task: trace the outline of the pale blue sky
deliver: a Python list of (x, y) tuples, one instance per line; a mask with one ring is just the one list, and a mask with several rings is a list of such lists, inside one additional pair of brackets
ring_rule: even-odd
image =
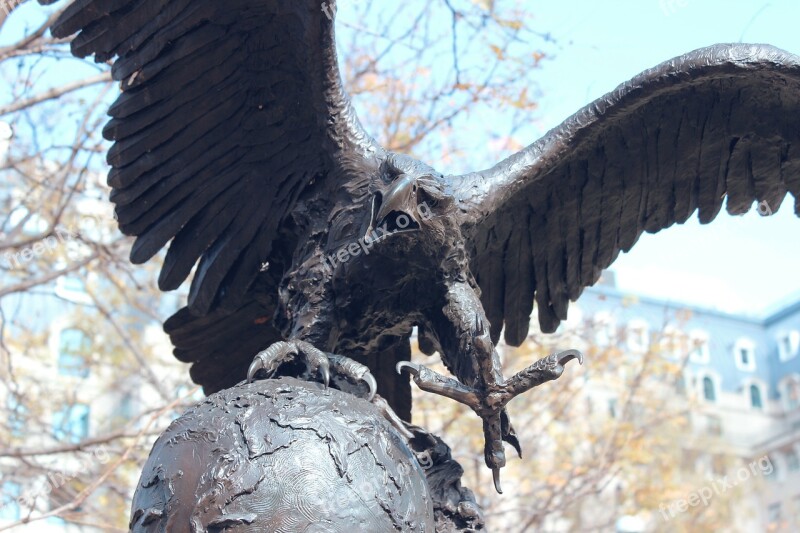
[[(535, 74), (543, 95), (535, 135), (541, 135), (582, 106), (645, 69), (685, 52), (719, 42), (768, 43), (800, 55), (800, 3), (795, 0), (762, 1), (680, 0), (648, 0), (605, 2), (563, 0), (558, 2), (526, 2), (536, 15), (539, 30), (550, 32), (558, 42), (556, 56)], [(735, 311), (758, 313), (786, 298), (800, 299), (800, 220), (793, 215), (793, 205), (787, 200), (773, 218), (760, 218), (754, 211), (744, 217), (733, 217), (723, 214), (710, 226), (702, 226), (694, 220), (656, 235), (645, 235), (631, 252), (619, 258), (614, 266), (620, 288), (658, 297)]]
[[(587, 0), (536, 1), (520, 0), (520, 4), (534, 13), (537, 32), (550, 33), (557, 43), (548, 47), (553, 56), (531, 75), (531, 83), (541, 91), (540, 110), (532, 119), (531, 126), (518, 134), (516, 139), (527, 145), (584, 105), (643, 70), (685, 52), (719, 42), (748, 42), (769, 43), (800, 55), (800, 3), (796, 0), (634, 0), (599, 2)], [(800, 249), (797, 238), (800, 222), (793, 214), (788, 201), (774, 217), (765, 219), (752, 213), (743, 217), (720, 216), (711, 226), (702, 227), (694, 221), (653, 236), (645, 235), (630, 254), (624, 255), (614, 264), (621, 289), (731, 311), (758, 313), (788, 297), (800, 298)], [(9, 42), (45, 13), (33, 2), (28, 2), (4, 29), (0, 42)], [(67, 70), (74, 76), (93, 72), (91, 67), (67, 60), (58, 68), (49, 70), (35, 82), (39, 86), (64, 77)], [(341, 20), (347, 20), (348, 0), (342, 0)], [(479, 116), (470, 119), (476, 128), (486, 124)], [(0, 101), (7, 102), (13, 95), (0, 95)], [(80, 121), (78, 114), (70, 119)], [(6, 77), (14, 72), (1, 72)]]

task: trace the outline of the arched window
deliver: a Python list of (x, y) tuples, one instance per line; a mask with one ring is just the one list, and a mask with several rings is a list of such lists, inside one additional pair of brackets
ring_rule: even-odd
[(90, 409), (88, 405), (82, 404), (74, 404), (53, 413), (53, 436), (60, 442), (78, 443), (89, 436), (90, 414)]
[(712, 402), (716, 402), (716, 395), (715, 386), (713, 380), (707, 376), (703, 378), (703, 394), (706, 401)]
[(750, 394), (751, 406), (755, 409), (762, 409), (763, 406), (761, 392), (760, 388), (756, 384), (751, 384), (749, 388)]
[(91, 350), (91, 342), (89, 338), (83, 331), (74, 328), (62, 330), (59, 341), (59, 353), (58, 366), (60, 375), (84, 378), (89, 375), (89, 367), (87, 360)]
[(796, 408), (800, 405), (800, 385), (795, 377), (788, 377), (784, 383), (783, 388), (785, 399), (785, 405), (787, 410), (792, 410)]

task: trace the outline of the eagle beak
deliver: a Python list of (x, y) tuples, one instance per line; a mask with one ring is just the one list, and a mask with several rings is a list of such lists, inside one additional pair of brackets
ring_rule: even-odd
[(385, 220), (392, 212), (397, 212), (405, 214), (412, 217), (416, 209), (416, 179), (409, 175), (403, 174), (395, 180), (391, 187), (384, 196), (376, 217), (376, 220), (380, 222)]
[(410, 175), (404, 174), (396, 179), (389, 190), (382, 196), (377, 194), (373, 200), (372, 213), (372, 220), (368, 232), (378, 227), (386, 226), (390, 233), (397, 233), (419, 229), (420, 225), (417, 215), (416, 190), (416, 179)]

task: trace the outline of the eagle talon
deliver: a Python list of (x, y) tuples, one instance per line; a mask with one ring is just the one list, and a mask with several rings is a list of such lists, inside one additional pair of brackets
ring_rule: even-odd
[(249, 366), (247, 374), (247, 383), (252, 383), (256, 374), (260, 370), (264, 368), (264, 362), (262, 358), (262, 353), (258, 353)]
[(367, 389), (367, 400), (372, 402), (377, 391), (377, 382), (367, 367), (344, 356), (324, 352), (305, 341), (296, 340), (276, 343), (256, 355), (248, 370), (246, 382), (251, 383), (259, 372), (264, 372), (267, 379), (274, 377), (279, 368), (285, 363), (293, 362), (300, 356), (303, 360), (307, 370), (294, 377), (312, 379), (317, 378), (327, 390), (333, 375), (344, 378), (337, 380), (337, 388), (356, 395), (361, 395), (361, 391), (351, 385), (351, 381), (364, 383)]
[(506, 399), (505, 403), (517, 396), (544, 383), (557, 379), (564, 373), (566, 363), (576, 358), (582, 366), (584, 359), (582, 353), (577, 350), (568, 350), (563, 352), (552, 354), (535, 362), (527, 368), (519, 372), (506, 381), (504, 386)]
[(360, 379), (366, 383), (369, 390), (367, 400), (371, 402), (373, 401), (377, 392), (377, 383), (374, 377), (371, 373), (368, 372)]
[(500, 469), (505, 463), (505, 455), (503, 451), (503, 442), (510, 443), (521, 457), (521, 449), (504, 407), (515, 397), (543, 383), (557, 379), (562, 375), (568, 362), (574, 359), (583, 364), (583, 355), (577, 350), (568, 350), (563, 352), (552, 354), (539, 360), (507, 381), (497, 380), (493, 386), (478, 388), (468, 386), (455, 379), (441, 375), (424, 366), (406, 361), (399, 362), (396, 366), (397, 372), (401, 374), (405, 369), (410, 373), (415, 383), (421, 390), (450, 398), (470, 407), (483, 419), (485, 442), (485, 463), (492, 470), (495, 489), (501, 494)]
[(580, 351), (576, 350), (568, 350), (557, 354), (558, 365), (563, 366), (570, 361), (574, 359), (578, 361), (579, 365), (583, 365), (584, 361), (584, 356)]
[(500, 481), (500, 468), (492, 468), (492, 471), (494, 486), (498, 494), (503, 494), (503, 492)]
[(419, 376), (420, 372), (420, 366), (416, 364), (406, 361), (402, 361), (396, 364), (396, 370), (398, 374), (402, 374), (402, 370), (406, 369), (415, 377)]

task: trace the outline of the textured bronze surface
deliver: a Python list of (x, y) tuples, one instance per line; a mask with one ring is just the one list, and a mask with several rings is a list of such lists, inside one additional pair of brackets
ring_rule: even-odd
[[(484, 421), (486, 463), (497, 476), (505, 461), (503, 441), (520, 448), (503, 405), (513, 396), (562, 374), (567, 354), (505, 380), (495, 348), (503, 330), (507, 343), (518, 346), (526, 337), (535, 300), (541, 330), (551, 333), (567, 315), (568, 307), (622, 251), (630, 250), (644, 231), (656, 232), (687, 220), (695, 211), (704, 224), (714, 219), (726, 201), (729, 214), (744, 213), (758, 200), (760, 213), (775, 213), (789, 192), (800, 215), (800, 58), (766, 45), (717, 45), (680, 56), (643, 73), (578, 112), (533, 145), (488, 170), (460, 176), (445, 175), (412, 158), (384, 150), (362, 128), (343, 89), (336, 60), (332, 1), (322, 10), (319, 0), (81, 0), (72, 2), (52, 28), (58, 38), (75, 34), (73, 53), (103, 61), (116, 57), (112, 72), (124, 91), (112, 108), (105, 136), (115, 142), (109, 153), (111, 194), (123, 232), (137, 237), (130, 259), (145, 262), (170, 243), (158, 285), (165, 290), (179, 287), (197, 263), (187, 307), (165, 322), (179, 360), (192, 363), (191, 377), (210, 394), (243, 380), (255, 355), (277, 342), (288, 341), (268, 352), (287, 361), (298, 342), (367, 363), (381, 393), (404, 419), (411, 417), (409, 375), (393, 375), (395, 365), (409, 369), (421, 387), (467, 403)], [(424, 353), (438, 352), (457, 381), (408, 364), (410, 334), (416, 325)], [(261, 354), (262, 369), (278, 364)]]
[(460, 468), (449, 457), (449, 450), (438, 440), (416, 427), (412, 444), (385, 422), (374, 405), (346, 393), (290, 378), (243, 384), (210, 396), (176, 420), (158, 439), (145, 466), (133, 501), (131, 527), (133, 532), (297, 532), (409, 531), (424, 532), (482, 529), (482, 519), (471, 493), (459, 487)]

